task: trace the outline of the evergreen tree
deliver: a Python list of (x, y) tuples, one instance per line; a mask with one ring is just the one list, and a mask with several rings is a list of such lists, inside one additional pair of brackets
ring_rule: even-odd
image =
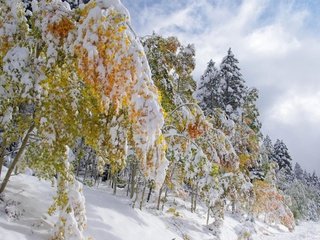
[(274, 151), (274, 147), (272, 141), (268, 135), (263, 139), (263, 140), (261, 148), (262, 158), (262, 164), (264, 164), (268, 163), (272, 160), (272, 156)]
[(318, 186), (319, 180), (319, 179), (315, 171), (313, 171), (311, 178), (312, 185), (316, 187)]
[(256, 102), (258, 99), (259, 95), (258, 94), (258, 90), (255, 88), (253, 88), (248, 91), (247, 91), (243, 108), (243, 114), (242, 119), (254, 132), (259, 133), (259, 132), (261, 128), (261, 123), (258, 118), (260, 114), (256, 104)]
[(219, 72), (217, 68), (216, 69), (215, 64), (216, 63), (211, 60), (210, 60), (205, 71), (197, 85), (197, 89), (195, 95), (196, 98), (199, 102), (200, 107), (201, 107), (206, 115), (212, 115), (215, 108), (221, 108), (222, 106), (222, 100), (221, 96), (222, 92), (221, 85), (218, 76), (219, 76)]
[(274, 151), (272, 155), (272, 160), (276, 162), (278, 165), (280, 170), (284, 169), (285, 173), (287, 174), (291, 174), (292, 172), (292, 159), (290, 155), (289, 154), (288, 149), (284, 142), (281, 140), (277, 139), (276, 143), (274, 145)]
[(303, 181), (303, 178), (304, 174), (303, 170), (299, 164), (300, 163), (295, 163), (294, 169), (294, 173), (296, 178), (297, 179), (301, 181)]
[(241, 114), (241, 109), (244, 103), (246, 94), (246, 88), (244, 84), (245, 82), (240, 72), (240, 68), (238, 66), (239, 61), (235, 57), (230, 48), (226, 57), (225, 56), (220, 65), (220, 71), (219, 76), (221, 84), (222, 92), (223, 109), (227, 112), (227, 114), (233, 118), (240, 114)]

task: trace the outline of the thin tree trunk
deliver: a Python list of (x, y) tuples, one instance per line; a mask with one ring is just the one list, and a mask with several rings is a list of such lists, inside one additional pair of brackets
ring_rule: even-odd
[(164, 202), (163, 200), (162, 208), (162, 212), (164, 210), (164, 206), (167, 199), (168, 191), (169, 188), (167, 187), (165, 191)]
[(0, 189), (0, 193), (2, 193), (4, 190), (14, 169), (19, 160), (23, 153), (28, 142), (30, 135), (30, 134), (33, 130), (35, 126), (32, 124), (28, 130), (23, 140), (18, 152), (17, 153), (9, 168), (5, 177), (1, 185)]
[(194, 211), (196, 211), (197, 203), (198, 190), (199, 186), (198, 181), (196, 185), (196, 190), (194, 198), (194, 202), (193, 207), (194, 207)]
[(95, 179), (94, 184), (95, 186), (99, 177), (98, 167), (97, 164), (98, 166), (97, 162), (95, 162), (94, 173), (95, 173), (94, 177)]
[(191, 194), (191, 211), (193, 214), (193, 210), (194, 198), (194, 192), (192, 187)]
[(2, 169), (4, 162), (5, 151), (6, 147), (6, 143), (4, 142), (3, 141), (3, 145), (0, 150), (0, 176), (1, 178)]
[(142, 193), (140, 204), (140, 210), (142, 210), (143, 203), (144, 199), (145, 192), (147, 184), (145, 182), (144, 187)]
[(127, 189), (126, 196), (128, 197), (129, 196), (130, 186), (131, 173), (130, 171), (127, 183)]
[(113, 195), (116, 195), (117, 187), (117, 180), (118, 176), (117, 172), (114, 176), (113, 181)]
[(131, 163), (131, 178), (130, 182), (131, 180), (130, 193), (130, 199), (132, 199), (135, 191), (135, 181), (137, 170), (137, 165), (134, 161), (134, 163)]
[(208, 227), (209, 222), (210, 212), (210, 204), (209, 202), (208, 210), (207, 211), (207, 215), (206, 224)]
[(138, 195), (139, 187), (137, 183), (135, 190), (137, 191), (135, 191), (136, 193), (136, 195), (132, 206), (134, 209), (137, 199), (138, 199)]
[(151, 197), (153, 187), (153, 183), (151, 182), (150, 182), (149, 193), (148, 194), (147, 201), (148, 203)]
[(160, 210), (161, 197), (163, 190), (164, 184), (163, 184), (160, 189), (159, 192), (158, 200), (157, 205), (157, 210)]
[(79, 158), (78, 161), (78, 163), (76, 175), (78, 178), (79, 175), (81, 162), (81, 158)]
[(86, 159), (85, 164), (85, 170), (83, 179), (83, 183), (85, 183), (86, 178), (88, 169), (88, 165), (89, 155)]

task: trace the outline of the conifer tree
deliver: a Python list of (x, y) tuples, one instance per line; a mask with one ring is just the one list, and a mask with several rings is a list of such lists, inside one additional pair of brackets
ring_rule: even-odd
[(279, 168), (279, 170), (284, 170), (285, 173), (289, 175), (292, 173), (292, 159), (290, 155), (287, 147), (283, 141), (278, 139), (274, 145), (274, 151), (272, 155), (272, 160), (276, 162), (278, 164)]
[(294, 169), (294, 173), (296, 178), (297, 179), (301, 181), (303, 181), (303, 170), (300, 165), (299, 163), (295, 163)]
[(257, 107), (256, 102), (258, 99), (259, 95), (258, 94), (258, 90), (255, 88), (251, 88), (253, 89), (248, 90), (245, 97), (245, 100), (243, 108), (242, 121), (252, 129), (255, 133), (260, 134), (261, 124), (261, 123), (258, 118), (260, 114)]
[(215, 67), (215, 63), (211, 60), (210, 60), (204, 73), (201, 77), (197, 85), (197, 89), (195, 93), (196, 98), (199, 102), (200, 107), (201, 107), (206, 115), (212, 115), (215, 108), (221, 108), (222, 106), (222, 99), (221, 95), (222, 91), (220, 83), (218, 76), (219, 76), (219, 72), (217, 68)]
[(235, 57), (230, 48), (227, 55), (223, 59), (220, 65), (219, 77), (220, 79), (222, 91), (222, 100), (223, 108), (229, 116), (233, 115), (232, 119), (233, 118), (241, 114), (241, 109), (244, 103), (246, 94), (246, 88), (244, 84), (245, 83), (240, 72), (240, 68), (238, 66), (239, 61)]

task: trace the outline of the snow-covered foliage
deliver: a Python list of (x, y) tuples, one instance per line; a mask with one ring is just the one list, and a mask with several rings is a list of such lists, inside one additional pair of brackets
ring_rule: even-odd
[[(82, 184), (76, 180), (72, 174), (68, 174), (70, 175), (63, 178), (58, 175), (58, 188), (59, 194), (56, 200), (57, 205), (53, 205), (49, 210), (49, 212), (54, 211), (58, 206), (59, 210), (59, 216), (58, 221), (55, 225), (52, 235), (52, 240), (61, 240), (65, 239), (76, 240), (80, 240), (85, 239), (83, 232), (86, 226), (87, 221), (86, 217), (85, 202), (85, 197), (84, 199)], [(67, 147), (66, 153), (65, 168), (69, 168), (71, 162), (75, 160), (74, 156), (71, 149)], [(58, 201), (62, 201), (63, 205), (60, 207)], [(68, 181), (64, 180), (68, 178)]]
[(197, 89), (195, 96), (200, 103), (199, 103), (206, 113), (207, 114), (212, 114), (216, 108), (222, 108), (231, 119), (236, 120), (241, 117), (244, 110), (243, 107), (248, 91), (244, 84), (245, 82), (238, 66), (238, 61), (235, 57), (230, 48), (226, 57), (224, 57), (220, 65), (219, 70), (215, 67), (215, 64), (211, 59), (207, 67), (198, 84)]
[(274, 151), (272, 156), (272, 160), (276, 162), (279, 166), (279, 170), (284, 169), (285, 173), (290, 174), (291, 174), (293, 169), (292, 166), (292, 160), (290, 155), (289, 154), (288, 149), (284, 142), (283, 141), (278, 139), (274, 145)]
[[(225, 216), (229, 214), (243, 223), (234, 226), (239, 239), (251, 239), (256, 230), (254, 226), (254, 218), (261, 219), (270, 224), (282, 224), (292, 231), (295, 225), (295, 219), (318, 220), (320, 215), (320, 184), (318, 175), (307, 173), (297, 163), (293, 172), (291, 158), (285, 144), (278, 139), (274, 146), (268, 136), (263, 139), (257, 104), (258, 90), (247, 86), (238, 67), (239, 63), (230, 49), (218, 68), (211, 59), (197, 85), (192, 75), (195, 65), (195, 48), (193, 44), (184, 45), (175, 37), (163, 37), (154, 33), (140, 39), (132, 29), (129, 12), (119, 0), (66, 1), (58, 0), (38, 1), (0, 0), (0, 169), (4, 162), (9, 168), (0, 186), (0, 192), (4, 191), (13, 172), (18, 173), (26, 168), (34, 175), (50, 180), (58, 190), (49, 214), (60, 213), (52, 232), (52, 239), (85, 239), (83, 232), (86, 225), (85, 205), (82, 184), (98, 186), (103, 181), (109, 181), (115, 195), (120, 188), (130, 197), (132, 207), (166, 209), (176, 217), (181, 215), (175, 207), (181, 201), (188, 202), (183, 209), (207, 219), (207, 227), (203, 231), (210, 232), (214, 239), (219, 239)], [(6, 214), (19, 217), (19, 211), (13, 206), (8, 206)], [(190, 235), (182, 234), (186, 240)]]
[(206, 114), (207, 115), (212, 115), (215, 108), (223, 106), (222, 105), (222, 101), (221, 97), (223, 91), (219, 80), (219, 72), (217, 68), (215, 67), (215, 63), (211, 59), (208, 64), (207, 68), (201, 78), (197, 85), (197, 88), (195, 94), (196, 99), (199, 101), (199, 104)]

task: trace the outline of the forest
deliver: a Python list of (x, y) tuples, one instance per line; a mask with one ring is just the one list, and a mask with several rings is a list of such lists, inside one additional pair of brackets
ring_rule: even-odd
[(259, 90), (252, 86), (248, 86), (241, 72), (235, 49), (225, 49), (225, 56), (220, 63), (210, 58), (200, 79), (195, 79), (193, 75), (197, 50), (192, 43), (183, 45), (176, 36), (164, 36), (154, 33), (147, 36), (138, 36), (131, 26), (129, 13), (119, 0), (94, 0), (85, 2), (53, 0), (40, 1), (0, 0), (0, 202), (9, 202), (6, 193), (8, 184), (14, 176), (28, 172), (32, 175), (55, 186), (56, 193), (48, 210), (49, 215), (59, 214), (50, 239), (87, 239), (82, 232), (87, 227), (84, 188), (93, 188), (104, 184), (116, 195), (122, 192), (130, 201), (131, 207), (145, 211), (150, 208), (161, 212), (177, 198), (182, 199), (190, 204), (189, 212), (195, 214), (200, 206), (206, 209), (204, 226), (218, 239), (226, 213), (242, 220), (244, 228), (239, 233), (239, 239), (251, 239), (251, 227), (257, 219), (271, 225), (281, 224), (292, 232), (300, 221), (318, 221), (320, 216), (320, 180), (315, 171), (310, 173), (294, 162), (284, 141), (277, 139), (273, 142), (267, 134), (262, 132), (258, 106)]

